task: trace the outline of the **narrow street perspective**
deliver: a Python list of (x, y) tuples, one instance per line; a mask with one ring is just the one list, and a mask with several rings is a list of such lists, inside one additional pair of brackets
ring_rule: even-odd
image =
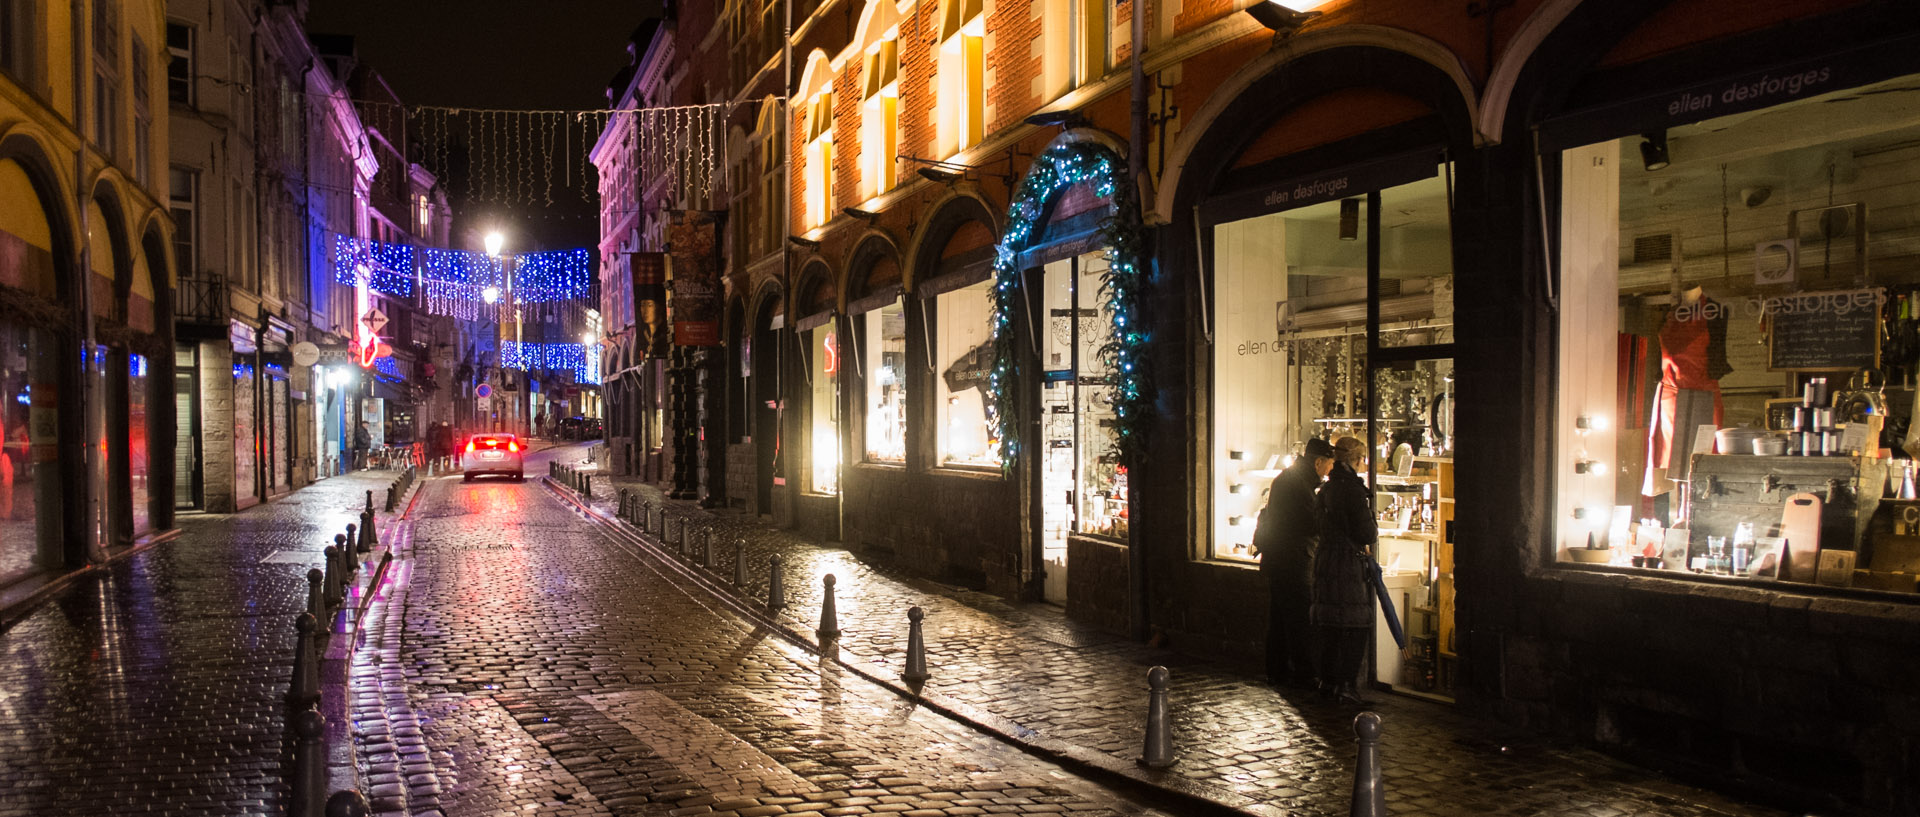
[(0, 814), (328, 817), (1089, 814), (1116, 817), (1920, 817), (1920, 0), (0, 0)]

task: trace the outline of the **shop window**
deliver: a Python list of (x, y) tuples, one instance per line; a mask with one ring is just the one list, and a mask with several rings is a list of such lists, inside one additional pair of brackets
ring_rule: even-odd
[(903, 303), (896, 298), (892, 303), (862, 315), (864, 342), (861, 349), (865, 392), (865, 437), (866, 459), (879, 462), (901, 462), (905, 460), (906, 430), (906, 317)]
[(841, 360), (835, 321), (830, 319), (824, 324), (806, 332), (808, 351), (807, 359), (811, 461), (809, 488), (813, 493), (837, 494), (839, 487), (840, 445), (839, 391), (838, 378)]
[(946, 0), (943, 11), (937, 69), (938, 79), (937, 157), (947, 158), (980, 142), (984, 135), (984, 16), (981, 9), (982, 0)]
[[(1452, 281), (1448, 183), (1443, 172), (1380, 191), (1217, 224), (1213, 232), (1213, 400), (1211, 556), (1228, 560), (1253, 560), (1253, 532), (1272, 480), (1293, 461), (1308, 438), (1333, 440), (1346, 435), (1372, 441), (1373, 462), (1389, 473), (1415, 456), (1436, 461), (1451, 458), (1451, 365), (1431, 361), (1415, 350), (1438, 346), (1434, 357), (1445, 358), (1452, 339)], [(1369, 325), (1370, 272), (1378, 269), (1372, 293), (1379, 306), (1377, 323)], [(1372, 418), (1367, 412), (1370, 397), (1378, 406)], [(1368, 353), (1372, 345), (1383, 349), (1376, 360)]]
[(867, 51), (861, 123), (861, 174), (863, 199), (891, 190), (896, 183), (898, 118), (898, 76), (899, 68), (897, 31), (889, 31), (883, 40)]
[(992, 283), (988, 280), (937, 296), (935, 302), (937, 339), (933, 343), (938, 462), (943, 466), (999, 468), (998, 441), (993, 435), (987, 389), (994, 359), (990, 328), (992, 321)]
[(1109, 266), (1102, 250), (1048, 264), (1045, 270), (1045, 324), (1042, 359), (1041, 415), (1044, 435), (1043, 496), (1048, 546), (1064, 548), (1066, 532), (1122, 537), (1127, 534), (1126, 475), (1119, 462), (1115, 429), (1114, 372), (1100, 351), (1111, 339), (1112, 316), (1100, 306), (1101, 281)]
[(147, 398), (149, 393), (148, 360), (144, 355), (130, 354), (129, 360), (128, 403), (128, 447), (133, 530), (135, 537), (151, 531), (149, 480), (151, 470), (147, 415)]
[(1555, 417), (1556, 559), (1696, 577), (1801, 581), (1914, 591), (1915, 555), (1901, 549), (1897, 512), (1911, 503), (1912, 410), (1920, 358), (1920, 270), (1908, 263), (1910, 226), (1920, 212), (1920, 77), (1907, 77), (1744, 113), (1568, 149), (1561, 153), (1559, 409)]
[(194, 73), (196, 69), (194, 55), (194, 29), (184, 24), (169, 22), (166, 28), (167, 46), (170, 57), (167, 70), (168, 98), (170, 102), (191, 106), (194, 102)]
[(834, 204), (834, 181), (833, 92), (824, 91), (815, 95), (808, 106), (807, 121), (808, 142), (806, 147), (805, 168), (807, 227), (812, 228), (825, 224), (830, 218)]
[[(59, 554), (61, 543), (59, 462), (52, 455), (56, 443), (57, 389), (61, 347), (50, 332), (0, 321), (0, 583), (31, 571), (39, 554)], [(50, 559), (41, 564), (58, 564)]]

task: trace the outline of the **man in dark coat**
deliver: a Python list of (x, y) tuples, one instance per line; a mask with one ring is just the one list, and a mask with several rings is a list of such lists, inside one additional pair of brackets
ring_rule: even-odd
[(362, 420), (354, 431), (352, 441), (353, 445), (355, 468), (364, 468), (369, 466), (368, 453), (371, 449), (372, 439), (368, 422)]
[(1374, 596), (1366, 566), (1378, 532), (1371, 506), (1371, 490), (1356, 471), (1365, 464), (1366, 446), (1360, 439), (1345, 436), (1334, 444), (1335, 466), (1318, 496), (1322, 530), (1312, 569), (1313, 580), (1310, 618), (1321, 640), (1320, 680), (1323, 690), (1345, 703), (1365, 703), (1355, 688), (1374, 619)]
[(1265, 507), (1260, 514), (1253, 541), (1269, 591), (1270, 611), (1266, 653), (1268, 680), (1275, 685), (1310, 685), (1314, 675), (1309, 617), (1313, 554), (1319, 536), (1320, 522), (1315, 496), (1321, 482), (1333, 467), (1334, 449), (1327, 441), (1316, 439), (1308, 440), (1303, 454), (1271, 482)]

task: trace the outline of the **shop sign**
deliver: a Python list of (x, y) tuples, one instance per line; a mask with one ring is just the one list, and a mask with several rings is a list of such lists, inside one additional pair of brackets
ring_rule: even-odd
[(321, 358), (320, 348), (312, 342), (303, 341), (293, 345), (291, 349), (292, 360), (296, 365), (305, 367), (315, 365)]
[(1551, 151), (1609, 140), (1627, 134), (1648, 133), (1728, 115), (1767, 108), (1795, 100), (1869, 84), (1920, 70), (1920, 37), (1908, 36), (1847, 49), (1821, 58), (1790, 63), (1763, 70), (1729, 76), (1680, 88), (1660, 91), (1581, 110), (1540, 126), (1541, 149)]
[(1432, 177), (1436, 174), (1440, 157), (1437, 151), (1423, 150), (1259, 186), (1212, 198), (1200, 207), (1202, 218), (1209, 224), (1225, 223), (1347, 198)]
[(715, 224), (711, 214), (690, 210), (670, 227), (673, 264), (669, 283), (673, 342), (676, 346), (712, 346), (720, 344), (719, 330), (722, 307), (722, 297), (716, 250)]

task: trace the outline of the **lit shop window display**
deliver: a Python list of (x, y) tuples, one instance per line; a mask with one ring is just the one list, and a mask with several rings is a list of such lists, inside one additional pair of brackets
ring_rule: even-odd
[(897, 299), (892, 303), (858, 317), (864, 324), (864, 381), (866, 393), (866, 456), (869, 461), (900, 462), (905, 460), (906, 414), (906, 316), (901, 301)]
[(1128, 520), (1126, 472), (1120, 462), (1115, 432), (1114, 371), (1102, 350), (1112, 339), (1112, 316), (1100, 306), (1101, 282), (1109, 267), (1104, 250), (1050, 263), (1044, 268), (1046, 320), (1042, 348), (1043, 387), (1041, 391), (1042, 450), (1044, 458), (1043, 486), (1048, 542), (1064, 544), (1065, 532), (1125, 537)]
[[(1433, 519), (1442, 498), (1431, 488), (1416, 502), (1427, 506), (1399, 519), (1403, 493), (1420, 495), (1415, 479), (1437, 480), (1440, 468), (1451, 469), (1453, 397), (1451, 360), (1423, 357), (1418, 348), (1452, 343), (1452, 270), (1445, 168), (1418, 167), (1425, 179), (1214, 225), (1212, 507), (1212, 556), (1229, 560), (1254, 560), (1253, 536), (1272, 481), (1298, 457), (1308, 439), (1335, 440), (1346, 435), (1371, 441), (1371, 470), (1383, 535), (1409, 531), (1422, 518)], [(1369, 265), (1379, 268), (1377, 325), (1368, 325)], [(1369, 332), (1400, 354), (1378, 361), (1368, 360)], [(1438, 541), (1438, 523), (1431, 523), (1426, 534)], [(1375, 206), (1383, 218), (1367, 218)], [(1368, 417), (1370, 394), (1376, 411)]]
[(1920, 501), (1915, 500), (1913, 457), (1920, 453), (1920, 429), (1914, 426), (1920, 356), (1920, 273), (1912, 243), (1920, 217), (1920, 76), (1793, 100), (1770, 108), (1567, 149), (1561, 153), (1559, 397), (1555, 423), (1557, 559), (1692, 577), (1803, 582), (1914, 592), (1920, 565)]
[(808, 382), (811, 452), (810, 488), (814, 493), (837, 494), (839, 486), (840, 447), (838, 406), (840, 358), (834, 319), (807, 332), (808, 344)]
[(936, 336), (934, 346), (934, 370), (939, 465), (999, 468), (998, 440), (993, 437), (987, 390), (994, 362), (991, 333), (992, 315), (991, 281), (985, 281), (936, 296)]

